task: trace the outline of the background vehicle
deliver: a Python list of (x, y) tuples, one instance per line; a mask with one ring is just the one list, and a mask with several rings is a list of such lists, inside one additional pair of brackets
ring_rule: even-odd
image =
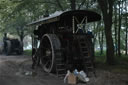
[(13, 53), (20, 54), (22, 54), (23, 50), (22, 49), (22, 45), (20, 41), (18, 39), (8, 38), (6, 32), (4, 35), (3, 41), (4, 47), (3, 48), (3, 52), (7, 55), (9, 55)]

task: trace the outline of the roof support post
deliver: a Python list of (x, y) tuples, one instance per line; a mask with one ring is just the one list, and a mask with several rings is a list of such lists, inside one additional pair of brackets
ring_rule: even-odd
[(73, 15), (72, 20), (72, 22), (73, 34), (75, 33), (75, 17)]

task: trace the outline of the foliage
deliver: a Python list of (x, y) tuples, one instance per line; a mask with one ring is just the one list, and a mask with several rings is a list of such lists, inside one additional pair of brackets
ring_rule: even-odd
[[(99, 13), (103, 16), (102, 12), (101, 12), (100, 8), (102, 9), (104, 8), (100, 7), (97, 1), (103, 1), (105, 0), (101, 0), (0, 0), (0, 30), (1, 34), (0, 35), (5, 32), (9, 32), (18, 36), (20, 37), (18, 38), (23, 38), (27, 35), (31, 35), (32, 33), (33, 28), (29, 29), (26, 25), (27, 24), (30, 22), (31, 22), (43, 17), (45, 15), (51, 14), (55, 12), (56, 11), (62, 11), (71, 10), (74, 6), (76, 10), (79, 9), (85, 10), (86, 9), (95, 11)], [(128, 1), (126, 0), (109, 0), (111, 3), (113, 1), (115, 1), (112, 6), (113, 10), (113, 15), (111, 25), (112, 23), (112, 35), (109, 36), (112, 37), (114, 40), (114, 45), (118, 45), (119, 44), (121, 48), (119, 49), (121, 50), (125, 50), (126, 48), (126, 39), (127, 41), (126, 36), (127, 32), (126, 29), (128, 29), (128, 23), (126, 22), (126, 18), (128, 15), (127, 11), (128, 7), (128, 5), (127, 7)], [(101, 47), (102, 48), (106, 43), (107, 42), (105, 36), (104, 30), (106, 29), (102, 19), (101, 22), (91, 24), (91, 30), (92, 30), (94, 34), (94, 39), (96, 47), (97, 45)], [(120, 40), (120, 44), (115, 40), (118, 40), (119, 41), (118, 39), (114, 39), (116, 37), (117, 38), (118, 38), (117, 34), (115, 33), (118, 33), (119, 25), (119, 14), (120, 16), (119, 10), (122, 10), (121, 18), (122, 16), (121, 23)], [(106, 10), (106, 13), (104, 9), (103, 11), (106, 14), (112, 10), (112, 9), (108, 10), (110, 11)], [(110, 5), (106, 5), (106, 6), (110, 6), (111, 4)], [(103, 33), (103, 38), (102, 35), (102, 31)], [(106, 59), (103, 60), (105, 62)], [(100, 58), (100, 57), (98, 58), (99, 60)], [(107, 0), (104, 1), (107, 1), (109, 1)], [(118, 3), (121, 2), (120, 4)], [(121, 7), (118, 6), (120, 5)], [(109, 20), (108, 17), (107, 19)], [(104, 51), (103, 54), (104, 56)], [(104, 5), (103, 7), (105, 7)], [(102, 56), (101, 58), (102, 60)], [(118, 29), (115, 29), (116, 28)]]

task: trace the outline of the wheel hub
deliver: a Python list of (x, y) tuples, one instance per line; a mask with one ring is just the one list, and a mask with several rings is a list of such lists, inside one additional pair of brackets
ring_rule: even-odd
[(45, 54), (47, 55), (45, 56), (51, 56), (52, 53), (50, 49), (46, 50)]

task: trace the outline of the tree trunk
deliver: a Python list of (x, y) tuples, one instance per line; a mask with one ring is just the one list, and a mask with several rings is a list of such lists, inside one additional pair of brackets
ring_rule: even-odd
[(76, 10), (76, 0), (70, 0), (71, 6), (71, 10)]
[[(22, 47), (21, 45), (22, 48), (21, 49), (23, 53), (23, 43), (24, 33), (24, 29), (20, 27), (21, 28), (17, 29), (18, 36), (19, 36), (20, 40)], [(19, 31), (19, 29), (20, 29), (20, 30)]]
[(104, 54), (103, 53), (103, 30), (102, 30), (98, 33), (99, 35), (98, 34), (99, 41), (100, 51), (100, 55)]
[(112, 20), (113, 6), (114, 1), (112, 0), (98, 0), (98, 2), (100, 6), (103, 16), (103, 18), (105, 26), (105, 30), (106, 44), (107, 48), (106, 53), (107, 58), (106, 62), (111, 65), (112, 64), (114, 64), (114, 48), (112, 36)]
[(22, 45), (22, 49), (21, 47), (23, 53), (23, 43), (24, 33), (22, 31), (21, 34), (18, 36), (20, 36), (20, 40)]
[(95, 23), (96, 24), (95, 22), (94, 24), (94, 29), (93, 27), (94, 31), (94, 35), (95, 37), (93, 38), (94, 48), (94, 53), (95, 51), (95, 44), (96, 38), (97, 35), (95, 31), (96, 27)]
[(31, 35), (32, 43), (32, 57), (34, 55), (35, 51), (33, 50), (34, 46), (34, 39), (33, 35)]
[(102, 56), (103, 52), (103, 43), (104, 37), (103, 39), (104, 35), (104, 31), (102, 29), (101, 36), (101, 49), (100, 53)]
[(115, 49), (114, 47), (115, 51), (116, 56), (118, 52), (117, 48), (118, 50), (117, 45), (118, 47), (117, 38), (117, 6), (116, 8), (117, 5), (114, 6), (115, 12), (114, 11), (115, 15), (115, 19), (114, 23), (115, 33)]
[(113, 23), (109, 22), (109, 19), (105, 20), (107, 19), (103, 20), (105, 21), (105, 29), (106, 41), (107, 51), (106, 49), (107, 59), (107, 63), (109, 64), (113, 64), (114, 62), (114, 48), (112, 36), (111, 25)]
[(96, 23), (94, 23), (94, 29), (93, 27), (94, 31), (94, 35), (95, 37), (93, 39), (94, 45), (94, 49), (95, 47), (96, 39), (98, 35), (98, 33), (96, 31), (98, 28), (100, 24), (100, 22), (98, 22), (96, 27)]
[[(128, 55), (128, 27), (126, 25), (126, 32), (125, 45), (125, 55)], [(127, 15), (126, 18), (126, 22), (128, 25), (127, 20)]]
[[(127, 27), (128, 22), (127, 19), (128, 21), (127, 17), (128, 18), (126, 14), (125, 18), (126, 24), (126, 31), (125, 44), (125, 55), (128, 55), (127, 52), (128, 54), (128, 25)], [(125, 10), (127, 13), (127, 1), (125, 0)]]
[(121, 4), (121, 1), (119, 1), (118, 5), (119, 3), (119, 22), (118, 35), (118, 56), (121, 56), (120, 47), (120, 37), (121, 25), (121, 19), (122, 21), (121, 14), (122, 16), (121, 11), (121, 6), (120, 8)]

